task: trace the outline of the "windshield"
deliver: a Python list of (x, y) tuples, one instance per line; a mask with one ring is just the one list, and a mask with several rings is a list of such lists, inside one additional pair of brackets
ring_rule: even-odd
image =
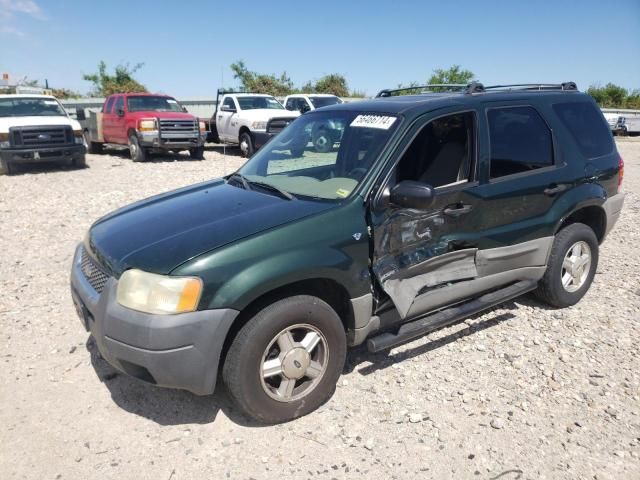
[(158, 111), (177, 112), (181, 112), (182, 108), (176, 100), (170, 97), (160, 96), (129, 96), (127, 99), (128, 112), (145, 111)]
[(309, 98), (311, 102), (315, 108), (319, 108), (331, 105), (343, 103), (341, 99), (335, 96), (323, 97), (325, 96), (310, 96)]
[(285, 109), (274, 97), (252, 96), (238, 96), (237, 99), (239, 103), (241, 110), (262, 109)]
[(43, 98), (34, 97), (30, 98), (8, 98), (0, 99), (0, 117), (44, 116), (67, 116), (66, 112), (56, 99), (50, 98)]
[(293, 195), (332, 200), (347, 198), (363, 179), (384, 147), (399, 122), (395, 116), (384, 114), (360, 114), (356, 112), (340, 111), (312, 112), (300, 117), (256, 153), (239, 171), (250, 182), (258, 182), (270, 185)]

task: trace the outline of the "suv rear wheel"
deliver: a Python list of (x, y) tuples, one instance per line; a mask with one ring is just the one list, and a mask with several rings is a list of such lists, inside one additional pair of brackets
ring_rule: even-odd
[(556, 235), (549, 258), (547, 269), (535, 293), (538, 298), (555, 307), (566, 307), (576, 304), (587, 292), (593, 280), (598, 263), (599, 249), (597, 237), (591, 228), (581, 223), (574, 223), (564, 228)]
[(279, 300), (260, 311), (241, 329), (231, 345), (226, 357), (223, 369), (223, 378), (235, 403), (247, 416), (264, 423), (280, 423), (308, 414), (326, 402), (332, 394), (343, 367), (346, 354), (346, 336), (341, 320), (334, 310), (318, 297), (300, 295)]

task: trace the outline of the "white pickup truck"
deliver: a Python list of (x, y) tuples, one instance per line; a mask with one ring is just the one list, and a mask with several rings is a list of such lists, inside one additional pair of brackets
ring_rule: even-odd
[(13, 164), (37, 162), (63, 162), (79, 168), (85, 166), (85, 157), (86, 149), (80, 124), (70, 117), (55, 97), (46, 95), (26, 94), (13, 94), (9, 95), (0, 95), (0, 174), (11, 174)]
[(243, 156), (249, 157), (272, 137), (281, 131), (301, 114), (297, 112), (289, 112), (272, 96), (264, 94), (229, 92), (219, 89), (215, 110), (210, 123), (211, 132), (214, 141), (231, 144), (239, 146)]

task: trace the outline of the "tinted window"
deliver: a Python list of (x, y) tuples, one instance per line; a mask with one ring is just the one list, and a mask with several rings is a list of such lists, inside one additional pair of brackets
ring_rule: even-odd
[(293, 98), (288, 98), (286, 104), (285, 108), (291, 111), (296, 110), (295, 105), (295, 101), (297, 101)]
[(396, 182), (407, 180), (419, 181), (435, 187), (440, 187), (468, 180), (470, 176), (472, 161), (474, 157), (474, 114), (467, 112), (439, 118), (428, 123), (420, 132), (404, 154), (398, 165), (396, 172)]
[(548, 166), (553, 165), (553, 146), (551, 132), (538, 112), (532, 107), (504, 107), (487, 110), (490, 134), (491, 161), (490, 166), (490, 178), (496, 178), (508, 175), (531, 171)]
[(274, 97), (264, 96), (241, 96), (237, 98), (241, 110), (262, 109), (285, 109)]
[(611, 152), (613, 148), (612, 137), (608, 126), (603, 119), (601, 114), (591, 102), (571, 102), (569, 103), (561, 103), (553, 105), (553, 109), (576, 141), (581, 152), (588, 158), (592, 158), (602, 156)]
[(122, 96), (118, 96), (115, 105), (115, 109), (114, 113), (116, 113), (120, 110), (124, 110), (124, 100)]
[(164, 111), (181, 112), (182, 108), (175, 99), (169, 97), (157, 96), (129, 96), (127, 99), (127, 104), (129, 112), (142, 111)]
[(315, 108), (319, 108), (336, 104), (343, 103), (338, 97), (332, 96), (327, 97), (313, 96), (308, 97)]
[(115, 97), (110, 97), (107, 102), (106, 106), (103, 113), (111, 113), (111, 111), (114, 101)]

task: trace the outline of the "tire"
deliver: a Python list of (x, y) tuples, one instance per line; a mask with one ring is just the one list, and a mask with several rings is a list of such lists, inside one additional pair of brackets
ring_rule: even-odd
[(204, 158), (204, 152), (205, 150), (204, 146), (200, 146), (202, 147), (198, 147), (189, 149), (190, 156), (192, 159), (203, 160)]
[[(255, 315), (238, 333), (230, 347), (225, 359), (223, 370), (223, 379), (234, 402), (244, 414), (261, 423), (272, 424), (284, 422), (306, 415), (321, 406), (331, 397), (343, 368), (346, 355), (346, 335), (340, 318), (328, 304), (316, 297), (305, 295), (299, 295), (280, 300), (266, 307)], [(293, 343), (288, 343), (294, 348), (282, 350), (278, 337), (287, 337), (286, 330), (291, 329)], [(264, 375), (265, 359), (275, 362), (278, 373)], [(310, 340), (306, 348), (302, 347), (310, 336), (319, 340), (315, 344)], [(314, 375), (307, 377), (307, 372), (314, 371)], [(291, 389), (282, 388), (292, 383)], [(281, 395), (280, 388), (288, 392)]]
[(74, 158), (72, 161), (73, 168), (74, 167), (79, 169), (86, 168), (86, 157), (87, 156), (83, 155), (82, 156)]
[(9, 175), (13, 173), (13, 169), (11, 164), (8, 160), (0, 159), (0, 175)]
[(129, 136), (129, 147), (131, 158), (134, 162), (143, 162), (147, 160), (147, 153), (144, 148), (142, 148), (136, 135), (133, 134)]
[(239, 144), (241, 152), (241, 156), (247, 158), (251, 158), (255, 150), (253, 142), (251, 135), (247, 132), (243, 132), (239, 138)]
[[(579, 223), (573, 223), (562, 229), (555, 237), (549, 258), (546, 271), (537, 288), (534, 292), (537, 297), (544, 302), (554, 307), (562, 308), (574, 305), (586, 294), (593, 280), (597, 267), (599, 256), (599, 247), (597, 238), (593, 230), (585, 224)], [(578, 266), (582, 264), (582, 268), (576, 268), (573, 273), (565, 267), (565, 258), (569, 264)], [(579, 245), (583, 254), (578, 257), (574, 248)], [(586, 254), (590, 257), (588, 266), (584, 264)], [(569, 285), (563, 284), (563, 279), (570, 279)]]
[(334, 143), (330, 131), (326, 129), (322, 129), (315, 132), (312, 139), (315, 150), (320, 153), (325, 153), (330, 152), (333, 148)]

